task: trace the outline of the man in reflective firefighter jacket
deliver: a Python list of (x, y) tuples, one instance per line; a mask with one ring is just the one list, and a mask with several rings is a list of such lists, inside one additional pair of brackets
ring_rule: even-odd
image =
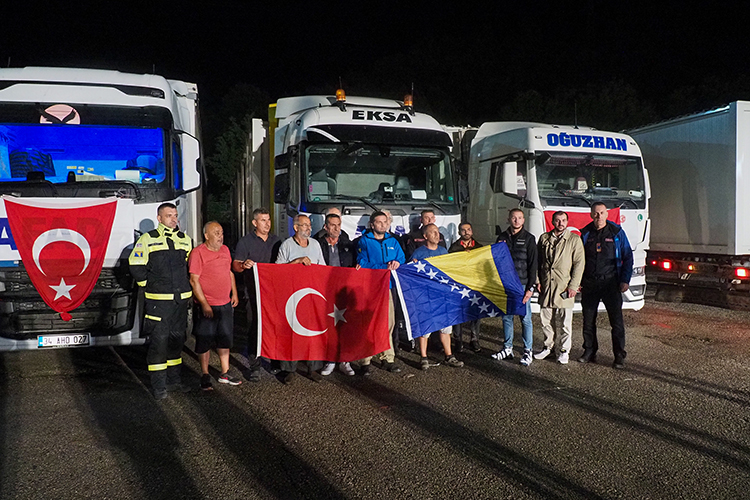
[(181, 353), (186, 336), (188, 308), (192, 294), (187, 265), (188, 257), (192, 249), (192, 240), (177, 228), (177, 210), (175, 204), (165, 203), (158, 207), (157, 218), (159, 224), (157, 228), (142, 235), (137, 242), (129, 258), (130, 270), (139, 285), (145, 288), (145, 302), (144, 333), (150, 337), (150, 344), (147, 355), (148, 369), (151, 375), (152, 390), (156, 399), (164, 399), (167, 395), (167, 390), (184, 390), (180, 378)]

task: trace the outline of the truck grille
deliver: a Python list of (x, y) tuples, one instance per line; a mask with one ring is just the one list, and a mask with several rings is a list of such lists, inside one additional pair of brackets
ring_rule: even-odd
[(34, 339), (39, 334), (57, 331), (68, 333), (87, 332), (94, 336), (112, 335), (132, 329), (134, 320), (134, 303), (137, 299), (137, 288), (132, 277), (127, 270), (127, 264), (114, 268), (103, 268), (94, 288), (88, 298), (77, 308), (71, 312), (73, 319), (67, 322), (61, 319), (59, 313), (53, 311), (45, 304), (34, 287), (23, 267), (0, 270), (0, 336), (16, 340)]

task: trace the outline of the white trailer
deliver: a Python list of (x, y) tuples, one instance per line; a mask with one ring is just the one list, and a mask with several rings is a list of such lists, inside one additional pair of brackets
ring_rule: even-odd
[[(201, 177), (197, 85), (153, 75), (141, 75), (90, 69), (28, 67), (20, 69), (0, 69), (0, 196), (0, 313), (0, 350), (10, 350), (91, 345), (143, 344), (139, 292), (128, 268), (127, 257), (136, 239), (144, 232), (156, 227), (157, 206), (166, 201), (178, 206), (179, 227), (194, 238), (201, 232)], [(18, 246), (21, 235), (12, 233), (7, 210), (11, 200), (55, 210), (100, 202), (103, 198), (117, 200), (115, 216), (100, 271), (91, 291), (67, 320), (44, 302), (40, 294), (47, 286), (35, 286), (29, 273), (34, 266), (46, 276), (58, 271), (43, 263), (45, 252), (54, 252), (52, 241), (72, 252), (84, 270), (90, 265), (91, 253), (86, 235), (64, 228), (65, 236), (34, 242), (33, 259), (22, 259)], [(80, 292), (82, 284), (50, 287), (57, 289), (56, 302)], [(25, 221), (30, 225), (39, 221)]]
[(750, 295), (750, 226), (747, 219), (750, 212), (750, 174), (750, 102), (738, 101), (722, 107), (638, 128), (628, 133), (638, 141), (651, 176), (654, 196), (651, 205), (653, 227), (647, 279), (657, 287), (657, 298), (698, 301), (719, 305), (748, 307)]
[[(634, 268), (629, 290), (623, 294), (624, 308), (638, 310), (644, 306), (646, 251), (649, 245), (649, 182), (638, 145), (627, 135), (601, 131), (584, 127), (571, 127), (524, 122), (490, 122), (482, 125), (472, 141), (468, 168), (470, 197), (468, 219), (473, 225), (475, 238), (482, 243), (494, 243), (499, 232), (507, 228), (508, 210), (519, 207), (524, 211), (527, 229), (538, 239), (541, 234), (551, 229), (552, 214), (559, 210), (568, 212), (570, 229), (580, 229), (590, 222), (590, 205), (597, 201), (605, 202), (609, 210), (610, 218), (624, 228), (634, 252)], [(539, 311), (535, 301), (532, 310)], [(581, 310), (578, 301), (575, 310)]]
[(360, 236), (366, 228), (369, 214), (376, 210), (389, 209), (393, 217), (392, 231), (400, 236), (417, 226), (421, 210), (434, 210), (441, 231), (448, 243), (457, 239), (460, 220), (459, 197), (454, 163), (451, 155), (452, 138), (433, 117), (414, 111), (409, 102), (363, 97), (346, 97), (341, 90), (335, 96), (306, 96), (283, 98), (270, 106), (268, 125), (254, 119), (248, 145), (247, 160), (238, 173), (235, 204), (238, 208), (239, 237), (252, 230), (249, 214), (256, 207), (270, 207), (275, 233), (282, 237), (293, 235), (291, 223), (295, 214), (302, 213), (311, 216), (314, 234), (324, 225), (324, 209), (337, 206), (343, 213), (342, 228), (353, 238)]

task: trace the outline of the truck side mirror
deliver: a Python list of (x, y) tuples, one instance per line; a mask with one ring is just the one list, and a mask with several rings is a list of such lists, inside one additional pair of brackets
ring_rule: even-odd
[(289, 174), (288, 172), (279, 174), (275, 177), (274, 188), (274, 203), (279, 204), (285, 204), (289, 202), (290, 193)]
[(182, 189), (187, 192), (200, 188), (201, 183), (199, 166), (200, 156), (200, 143), (196, 137), (183, 132), (180, 136), (180, 140), (182, 160)]
[(502, 164), (502, 189), (504, 194), (518, 197), (517, 167), (517, 162), (507, 162)]

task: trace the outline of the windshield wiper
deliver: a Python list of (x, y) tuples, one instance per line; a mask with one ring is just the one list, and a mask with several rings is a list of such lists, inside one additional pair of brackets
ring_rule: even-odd
[(561, 194), (567, 198), (577, 199), (585, 201), (590, 207), (592, 205), (591, 200), (584, 195), (574, 194), (569, 191), (563, 190), (561, 189), (556, 191), (560, 193)]
[(335, 199), (342, 199), (357, 200), (367, 205), (375, 211), (380, 211), (380, 208), (370, 202), (366, 198), (350, 195), (346, 195), (336, 194), (331, 196)]
[(442, 212), (444, 214), (446, 214), (447, 213), (444, 208), (439, 205), (433, 201), (427, 200), (427, 203), (435, 208), (436, 208)]
[(629, 198), (618, 198), (618, 201), (620, 201), (620, 204), (618, 208), (622, 208), (625, 204), (629, 203), (633, 205), (633, 208), (638, 209), (640, 208), (637, 203), (633, 200)]

